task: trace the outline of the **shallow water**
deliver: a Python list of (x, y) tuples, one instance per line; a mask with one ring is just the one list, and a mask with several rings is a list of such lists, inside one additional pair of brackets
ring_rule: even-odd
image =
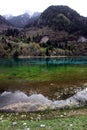
[(19, 59), (7, 59), (3, 58), (5, 59), (1, 58), (0, 61), (0, 66), (7, 66), (5, 67), (9, 66), (8, 67), (18, 66), (22, 65), (20, 66), (29, 65), (38, 65), (36, 64), (41, 65), (82, 65), (80, 64), (85, 65), (86, 64), (87, 66), (87, 57), (85, 56), (81, 57), (67, 57), (53, 58), (33, 58)]
[[(73, 95), (80, 90), (84, 89), (85, 88), (84, 84), (87, 83), (87, 57), (62, 57), (60, 58), (39, 58), (21, 59), (0, 59), (0, 91), (1, 93), (5, 91), (17, 91), (17, 90), (21, 91), (25, 93), (29, 96), (33, 94), (41, 94), (48, 98), (52, 100), (57, 100), (63, 99), (63, 100), (68, 98)], [(1, 101), (0, 104), (2, 104)]]

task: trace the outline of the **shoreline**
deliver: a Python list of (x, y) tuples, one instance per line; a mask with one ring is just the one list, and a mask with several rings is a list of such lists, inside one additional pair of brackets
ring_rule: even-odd
[(61, 58), (64, 57), (62, 58), (67, 57), (69, 56), (18, 56), (18, 59), (22, 59), (31, 58)]
[(24, 56), (20, 55), (19, 57), (18, 55), (18, 59), (22, 59), (33, 58), (61, 58), (72, 57), (70, 58), (75, 57), (87, 57), (87, 56), (59, 56), (61, 55), (57, 56)]

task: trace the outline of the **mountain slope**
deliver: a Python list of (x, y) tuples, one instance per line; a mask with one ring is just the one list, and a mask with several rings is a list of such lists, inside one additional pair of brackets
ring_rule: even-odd
[(0, 26), (1, 24), (10, 25), (6, 19), (2, 16), (0, 14)]
[(0, 15), (0, 30), (1, 32), (4, 28), (4, 30), (10, 27), (11, 25), (4, 17)]
[(42, 13), (36, 12), (33, 13), (33, 14), (26, 25), (24, 26), (26, 27), (30, 27), (35, 24), (36, 24), (36, 23), (39, 18), (41, 14)]
[(50, 55), (66, 55), (70, 56), (72, 55), (74, 56), (85, 55), (86, 57), (87, 53), (87, 18), (82, 16), (74, 10), (70, 8), (67, 6), (49, 6), (39, 17), (39, 18), (26, 26), (26, 33), (27, 37), (31, 38), (31, 42), (32, 41), (36, 43), (39, 43), (40, 47), (44, 48), (44, 50), (46, 50), (45, 54), (49, 56)]
[[(41, 27), (47, 27), (45, 26), (52, 28), (54, 30), (59, 30), (59, 31), (63, 30), (68, 32), (71, 33), (77, 32), (81, 34), (84, 33), (84, 36), (87, 32), (86, 30), (87, 24), (87, 18), (84, 17), (79, 15), (77, 12), (67, 6), (51, 6), (47, 8), (40, 16), (37, 21), (33, 22), (34, 23), (30, 25), (32, 26)], [(29, 27), (28, 24), (27, 27)]]
[(8, 57), (27, 56), (87, 56), (87, 18), (84, 17), (79, 15), (77, 12), (66, 6), (49, 6), (41, 15), (29, 19), (29, 22), (27, 26), (19, 30), (20, 31), (14, 30), (8, 30), (3, 33), (3, 35), (5, 35), (4, 39), (1, 39), (1, 45), (0, 43), (1, 53), (1, 57)]
[(13, 16), (12, 18), (8, 19), (9, 23), (10, 23), (16, 27), (24, 27), (28, 22), (30, 18), (30, 17), (28, 13), (23, 14), (18, 16)]

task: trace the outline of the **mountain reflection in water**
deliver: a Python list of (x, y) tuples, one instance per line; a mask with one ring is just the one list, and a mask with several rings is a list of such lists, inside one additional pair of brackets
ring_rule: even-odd
[(56, 109), (67, 108), (82, 107), (87, 105), (87, 88), (83, 89), (85, 90), (80, 91), (73, 96), (65, 100), (56, 100), (54, 101), (50, 100), (42, 95), (43, 94), (34, 94), (30, 96), (28, 96), (24, 93), (20, 91), (12, 92), (6, 92), (6, 91), (1, 94), (0, 95), (0, 110), (6, 111), (4, 110), (15, 111), (37, 111), (49, 109)]

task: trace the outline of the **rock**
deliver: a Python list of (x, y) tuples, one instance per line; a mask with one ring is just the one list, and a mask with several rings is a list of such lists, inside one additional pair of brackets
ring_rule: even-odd
[(46, 126), (45, 124), (41, 124), (40, 127), (43, 128)]
[(0, 120), (1, 121), (4, 119), (1, 117)]
[(23, 130), (30, 130), (30, 128), (26, 128)]
[(65, 117), (62, 115), (60, 115), (60, 117)]
[(74, 126), (72, 125), (74, 124), (70, 124), (70, 127)]
[(23, 123), (24, 126), (28, 124), (27, 123)]
[(21, 119), (25, 119), (26, 117), (26, 115), (21, 115)]
[(13, 122), (12, 124), (13, 126), (17, 125), (17, 122)]

